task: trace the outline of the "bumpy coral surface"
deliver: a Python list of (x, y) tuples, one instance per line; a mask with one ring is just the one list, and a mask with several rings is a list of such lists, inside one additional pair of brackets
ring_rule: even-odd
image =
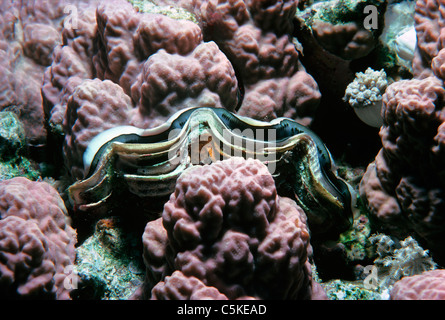
[(171, 276), (167, 276), (164, 281), (159, 283), (152, 291), (152, 300), (157, 300), (228, 300), (226, 295), (222, 294), (214, 287), (206, 286), (202, 281), (197, 278), (192, 276), (190, 277), (185, 276), (181, 271), (175, 271)]
[[(38, 146), (46, 142), (46, 133), (44, 125), (44, 116), (42, 108), (41, 86), (44, 69), (51, 64), (53, 59), (52, 55), (54, 48), (62, 42), (61, 31), (64, 23), (64, 19), (68, 17), (67, 4), (62, 1), (51, 0), (51, 1), (38, 0), (21, 2), (7, 0), (0, 3), (0, 55), (0, 81), (1, 85), (0, 96), (0, 110), (7, 108), (15, 111), (25, 125), (29, 145)], [(76, 8), (83, 9), (96, 0), (83, 0), (76, 2)]]
[(383, 1), (362, 0), (350, 1), (329, 0), (304, 3), (300, 2), (301, 10), (296, 13), (296, 29), (295, 34), (302, 47), (298, 50), (302, 53), (301, 60), (305, 66), (315, 78), (324, 97), (326, 94), (343, 95), (347, 85), (353, 81), (357, 69), (352, 61), (373, 55), (379, 42), (378, 37), (379, 30), (383, 29), (383, 21), (384, 15), (378, 15), (374, 22), (379, 26), (366, 29), (365, 22), (369, 17), (365, 12), (365, 6), (370, 5), (380, 12), (384, 12)]
[(376, 157), (375, 162), (368, 167), (360, 187), (361, 193), (367, 200), (372, 213), (382, 221), (389, 228), (391, 223), (395, 228), (409, 233), (413, 231), (425, 240), (436, 250), (443, 252), (438, 244), (445, 231), (442, 226), (445, 218), (443, 214), (445, 181), (443, 174), (443, 136), (442, 132), (443, 122), (442, 113), (445, 94), (442, 81), (435, 77), (429, 77), (422, 80), (405, 80), (396, 82), (388, 87), (383, 98), (384, 105), (382, 112), (384, 123), (380, 131), (383, 147)]
[(445, 270), (441, 269), (437, 270), (428, 271), (418, 275), (406, 277), (395, 283), (393, 288), (390, 293), (391, 300), (445, 300)]
[[(179, 293), (191, 299), (197, 294), (193, 290), (198, 290), (200, 295), (215, 299), (226, 298), (233, 299), (251, 297), (262, 299), (306, 299), (311, 297), (311, 272), (307, 258), (310, 251), (309, 236), (304, 212), (291, 199), (278, 197), (273, 179), (264, 165), (257, 160), (238, 158), (231, 159), (200, 167), (194, 167), (186, 171), (178, 180), (175, 191), (166, 204), (161, 218), (147, 224), (143, 238), (144, 246), (144, 259), (147, 269), (147, 278), (143, 289), (139, 293), (139, 297), (162, 299), (180, 299)], [(193, 282), (200, 284), (191, 291)]]
[(191, 106), (201, 106), (224, 107), (233, 111), (238, 102), (238, 83), (232, 65), (214, 42), (203, 42), (200, 27), (189, 21), (172, 19), (162, 15), (138, 13), (131, 4), (124, 0), (100, 2), (96, 9), (89, 9), (79, 12), (77, 28), (64, 28), (62, 32), (64, 42), (55, 48), (53, 63), (46, 71), (42, 91), (46, 116), (49, 120), (49, 126), (54, 134), (65, 135), (65, 155), (66, 165), (72, 169), (72, 175), (77, 178), (82, 177), (82, 155), (89, 141), (100, 132), (112, 126), (127, 124), (143, 127), (152, 127), (160, 124), (177, 110)]
[(445, 13), (444, 15), (445, 2), (441, 0), (422, 0), (416, 2), (415, 14), (414, 18), (417, 37), (417, 48), (415, 54), (413, 63), (414, 75), (419, 78), (423, 78), (431, 75), (431, 63), (433, 58), (437, 56), (440, 50), (444, 48), (445, 34), (443, 31), (445, 26)]
[[(240, 114), (263, 120), (284, 116), (296, 119), (305, 124), (310, 124), (320, 99), (317, 83), (300, 65), (298, 52), (290, 37), (292, 28), (291, 19), (295, 13), (297, 2), (293, 1), (271, 3), (259, 1), (182, 1), (178, 3), (165, 3), (183, 6), (199, 17), (200, 25), (188, 20), (170, 18), (164, 15), (147, 13), (138, 10), (125, 0), (102, 1), (95, 7), (79, 10), (76, 29), (67, 25), (62, 31), (63, 43), (54, 47), (51, 66), (46, 69), (42, 89), (45, 115), (52, 134), (65, 136), (65, 163), (75, 178), (83, 177), (81, 155), (89, 141), (99, 132), (111, 126), (126, 124), (147, 128), (161, 124), (176, 111), (184, 108), (201, 106), (222, 107)], [(109, 98), (117, 95), (116, 102)]]
[(321, 97), (317, 84), (312, 77), (304, 69), (299, 62), (299, 54), (290, 36), (293, 28), (292, 19), (295, 14), (298, 1), (291, 0), (279, 1), (251, 1), (233, 0), (219, 1), (215, 0), (199, 1), (184, 0), (180, 2), (181, 6), (193, 11), (201, 20), (200, 24), (203, 30), (204, 38), (214, 40), (229, 59), (235, 68), (239, 81), (243, 84), (245, 95), (238, 112), (239, 114), (263, 120), (284, 116), (298, 120), (307, 125), (311, 123)]
[(71, 170), (72, 175), (79, 179), (83, 177), (83, 167), (82, 156), (87, 147), (89, 142), (98, 134), (105, 130), (116, 126), (125, 124), (127, 116), (132, 109), (131, 99), (125, 94), (120, 86), (109, 80), (102, 81), (98, 79), (92, 80), (88, 79), (81, 82), (70, 96), (67, 102), (67, 111), (65, 115), (64, 129), (66, 133), (65, 137), (64, 150), (66, 164)]
[[(0, 111), (15, 112), (24, 127), (4, 116), (0, 132), (0, 180), (26, 173), (23, 157), (30, 145), (33, 152), (48, 146), (48, 158), (63, 157), (67, 172), (59, 167), (63, 161), (40, 163), (40, 171), (26, 175), (36, 179), (47, 167), (56, 166), (54, 178), (66, 173), (76, 180), (84, 177), (83, 155), (92, 139), (104, 130), (123, 125), (150, 128), (160, 125), (174, 113), (186, 107), (221, 107), (243, 116), (266, 121), (279, 117), (289, 117), (313, 128), (329, 146), (337, 139), (344, 146), (334, 151), (344, 157), (344, 150), (367, 160), (350, 148), (350, 141), (363, 145), (378, 135), (354, 131), (354, 138), (350, 138), (350, 109), (341, 100), (349, 83), (346, 98), (352, 106), (382, 102), (381, 149), (366, 171), (360, 187), (361, 195), (371, 212), (369, 219), (386, 232), (401, 239), (412, 235), (421, 245), (409, 238), (373, 262), (395, 274), (391, 282), (404, 276), (391, 291), (391, 299), (445, 299), (444, 271), (438, 270), (411, 277), (406, 276), (435, 267), (427, 252), (439, 263), (444, 261), (445, 211), (445, 127), (444, 120), (445, 84), (445, 0), (416, 0), (415, 21), (417, 44), (413, 62), (414, 79), (398, 81), (388, 87), (381, 77), (384, 73), (365, 73), (354, 83), (354, 75), (370, 66), (379, 70), (384, 67), (387, 74), (397, 80), (409, 73), (392, 60), (395, 53), (383, 51), (379, 40), (391, 1), (377, 0), (325, 1), (267, 0), (81, 0), (70, 3), (60, 0), (2, 1), (0, 7)], [(141, 247), (130, 245), (143, 258), (146, 270), (144, 283), (132, 297), (147, 299), (307, 299), (327, 298), (322, 287), (314, 281), (309, 260), (315, 262), (322, 278), (328, 273), (320, 271), (336, 267), (334, 259), (323, 259), (323, 250), (312, 252), (305, 213), (292, 200), (278, 195), (272, 176), (258, 160), (232, 159), (189, 169), (180, 178), (160, 217), (150, 222), (136, 210), (137, 222), (125, 215), (125, 227), (138, 229), (138, 240), (145, 224)], [(81, 276), (88, 281), (90, 272), (96, 272), (95, 284), (87, 288), (100, 289), (104, 283), (115, 298), (126, 298), (140, 282), (126, 283), (143, 277), (131, 257), (123, 254), (126, 229), (105, 228), (87, 240), (75, 252), (76, 236), (62, 199), (56, 191), (46, 183), (15, 178), (0, 182), (0, 298), (70, 299), (88, 296), (88, 291), (73, 295), (75, 263), (81, 270)], [(364, 6), (370, 4), (379, 9), (377, 28), (366, 29)], [(329, 254), (344, 253), (339, 244), (316, 244)], [(350, 246), (353, 259), (363, 261), (363, 248)], [(90, 226), (79, 217), (76, 227), (87, 233)], [(411, 57), (414, 37), (409, 37), (406, 50)], [(56, 185), (70, 184), (63, 177)], [(105, 259), (95, 259), (106, 249)]]
[(64, 204), (57, 191), (45, 182), (33, 182), (21, 177), (0, 182), (0, 296), (6, 298), (70, 299), (69, 293), (74, 286), (67, 268), (74, 266), (75, 253), (76, 233), (71, 227)]

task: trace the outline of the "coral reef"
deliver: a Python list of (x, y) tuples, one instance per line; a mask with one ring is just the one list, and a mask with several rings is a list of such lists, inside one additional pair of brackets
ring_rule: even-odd
[(335, 300), (444, 299), (445, 161), (445, 6), (445, 0), (128, 0), (35, 0), (25, 1), (1, 0), (0, 5), (0, 299), (108, 299), (195, 300), (330, 299)]
[[(244, 94), (238, 113), (261, 120), (265, 120), (283, 116), (289, 117), (307, 125), (311, 123), (320, 99), (320, 95), (317, 84), (298, 61), (299, 55), (292, 41), (290, 35), (293, 28), (291, 20), (296, 10), (297, 1), (289, 0), (269, 3), (264, 1), (217, 1), (213, 0), (205, 1), (190, 1), (184, 0), (176, 4), (195, 14), (202, 29), (205, 41), (214, 40), (233, 65)], [(172, 5), (173, 1), (161, 0), (155, 2), (159, 5)]]
[(21, 177), (0, 181), (0, 297), (5, 298), (27, 299), (31, 298), (44, 299), (70, 299), (72, 284), (69, 280), (71, 275), (66, 269), (74, 266), (76, 235), (75, 231), (71, 226), (64, 204), (57, 191), (45, 182), (33, 182)]
[[(165, 281), (161, 282), (155, 287), (153, 288), (152, 295), (152, 300), (224, 300), (228, 300), (227, 296), (221, 293), (214, 287), (207, 286), (199, 279), (193, 276), (187, 277), (180, 271), (175, 271), (172, 275), (165, 277)], [(241, 299), (245, 298), (254, 300), (250, 297), (241, 297)]]
[(154, 3), (156, 1), (144, 0), (129, 0), (130, 3), (141, 12), (146, 13), (156, 14), (160, 14), (165, 15), (176, 20), (188, 20), (195, 23), (198, 23), (197, 17), (191, 12), (181, 7), (175, 6), (176, 3), (161, 5)]
[[(157, 126), (178, 110), (193, 106), (223, 107), (238, 114), (265, 120), (283, 116), (295, 119), (306, 125), (311, 122), (320, 98), (317, 84), (298, 62), (299, 55), (289, 36), (291, 29), (290, 19), (295, 11), (296, 1), (287, 1), (286, 5), (267, 8), (255, 3), (206, 1), (199, 4), (185, 1), (180, 4), (194, 12), (200, 22), (200, 26), (179, 16), (174, 19), (164, 15), (152, 13), (143, 3), (135, 2), (135, 8), (125, 0), (115, 0), (100, 3), (96, 10), (90, 8), (79, 12), (77, 29), (67, 27), (62, 30), (63, 42), (55, 47), (51, 66), (46, 69), (42, 91), (45, 113), (51, 133), (62, 140), (65, 135), (64, 151), (65, 165), (72, 170), (73, 178), (82, 178), (82, 155), (86, 145), (94, 135), (112, 126), (127, 124), (145, 128)], [(112, 91), (121, 101), (106, 101)], [(103, 113), (114, 116), (102, 118), (96, 116)], [(220, 24), (219, 33), (213, 27)]]
[[(294, 39), (299, 44), (300, 60), (307, 72), (311, 74), (316, 81), (322, 96), (315, 120), (311, 123), (311, 127), (332, 150), (334, 158), (344, 160), (351, 164), (365, 166), (369, 163), (369, 157), (375, 156), (376, 151), (381, 147), (377, 134), (377, 129), (362, 122), (348, 103), (343, 100), (347, 86), (354, 81), (356, 73), (363, 72), (369, 67), (375, 70), (384, 69), (389, 77), (411, 76), (405, 66), (398, 63), (396, 54), (380, 41), (380, 36), (384, 28), (386, 1), (359, 0), (345, 1), (331, 0), (333, 1), (314, 1), (300, 2), (298, 8), (294, 22), (295, 26)], [(368, 5), (379, 13), (374, 15), (364, 11)], [(365, 23), (370, 17), (373, 23), (370, 28), (365, 27)]]
[(75, 178), (79, 179), (83, 177), (84, 173), (83, 155), (90, 141), (98, 134), (105, 130), (115, 126), (124, 124), (127, 118), (128, 114), (132, 109), (131, 100), (123, 91), (121, 87), (109, 80), (102, 81), (98, 79), (88, 80), (83, 81), (77, 86), (67, 102), (67, 111), (64, 125), (65, 133), (65, 142), (63, 146), (64, 156), (66, 165), (71, 171), (71, 175)]
[[(144, 261), (147, 268), (146, 281), (137, 296), (149, 298), (153, 295), (158, 299), (179, 298), (170, 296), (178, 286), (190, 287), (191, 282), (202, 282), (197, 288), (201, 294), (205, 293), (214, 298), (226, 297), (230, 299), (244, 298), (248, 296), (263, 299), (307, 299), (311, 297), (311, 274), (308, 259), (310, 252), (309, 236), (304, 212), (290, 199), (278, 197), (272, 177), (265, 166), (257, 160), (238, 158), (231, 159), (208, 165), (188, 169), (178, 180), (175, 191), (166, 204), (161, 218), (147, 224), (143, 237), (144, 247)], [(190, 292), (188, 298), (198, 293)]]
[[(123, 194), (133, 198), (140, 203), (169, 196), (174, 190), (176, 180), (188, 167), (210, 163), (239, 156), (261, 160), (274, 176), (278, 190), (296, 201), (308, 216), (308, 222), (314, 238), (332, 238), (349, 228), (356, 205), (356, 192), (333, 171), (334, 165), (329, 152), (316, 134), (307, 128), (290, 119), (276, 119), (270, 123), (239, 117), (222, 108), (199, 108), (187, 109), (177, 113), (161, 126), (146, 130), (130, 126), (119, 126), (102, 132), (93, 139), (84, 153), (84, 163), (87, 174), (85, 179), (78, 181), (68, 188), (70, 202), (79, 214), (101, 215), (114, 208), (121, 206)], [(264, 137), (265, 132), (271, 136)], [(238, 135), (242, 131), (244, 136)]]
[(297, 12), (297, 28), (296, 35), (303, 48), (303, 63), (315, 76), (322, 93), (327, 92), (343, 95), (347, 85), (352, 82), (355, 73), (351, 66), (351, 62), (365, 57), (372, 53), (377, 47), (379, 42), (378, 38), (380, 34), (384, 15), (377, 15), (376, 28), (365, 28), (364, 23), (367, 17), (364, 8), (368, 5), (372, 5), (383, 14), (385, 10), (383, 1), (347, 1), (331, 0), (316, 2)]
[[(401, 241), (381, 233), (376, 233), (371, 236), (367, 235), (367, 238), (361, 241), (367, 245), (363, 245), (355, 252), (351, 249), (347, 250), (348, 255), (355, 253), (353, 259), (349, 258), (350, 263), (361, 263), (354, 266), (354, 277), (351, 279), (334, 279), (321, 282), (322, 287), (324, 288), (329, 299), (334, 300), (388, 300), (390, 297), (390, 293), (394, 286), (404, 278), (421, 274), (427, 271), (436, 269), (438, 266), (428, 254), (428, 250), (424, 250), (411, 236)], [(353, 244), (361, 242), (353, 238)]]
[(370, 244), (369, 237), (371, 230), (369, 220), (363, 213), (354, 219), (353, 226), (347, 231), (343, 233), (339, 236), (338, 242), (344, 245), (346, 254), (346, 260), (350, 262), (357, 261), (365, 260), (369, 255), (369, 250)]
[[(288, 35), (280, 33), (291, 28), (289, 19), (295, 11), (297, 2), (293, 1), (283, 1), (284, 10), (280, 13), (280, 6), (276, 3), (265, 10), (261, 10), (261, 1), (251, 1), (249, 9), (252, 17), (252, 10), (256, 13), (253, 17), (254, 26), (245, 22), (234, 34), (233, 39), (223, 41), (222, 47), (229, 57), (236, 56), (235, 66), (238, 72), (244, 75), (243, 80), (245, 87), (245, 97), (239, 111), (241, 115), (252, 116), (256, 118), (264, 116), (266, 109), (268, 118), (283, 116), (298, 119), (305, 125), (309, 125), (312, 121), (314, 113), (319, 104), (320, 96), (317, 83), (298, 63), (299, 54)], [(277, 48), (274, 59), (269, 59), (272, 48)], [(277, 29), (274, 34), (267, 30), (267, 25), (272, 30)], [(251, 48), (252, 44), (255, 50), (253, 55)], [(243, 59), (248, 59), (245, 63)], [(256, 112), (261, 109), (261, 113)], [(260, 16), (263, 21), (259, 20)]]

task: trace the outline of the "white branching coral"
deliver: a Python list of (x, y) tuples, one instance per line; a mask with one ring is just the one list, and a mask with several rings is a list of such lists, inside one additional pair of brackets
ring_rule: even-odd
[(382, 234), (377, 234), (370, 237), (370, 241), (376, 246), (376, 251), (378, 258), (374, 262), (378, 269), (380, 285), (386, 287), (392, 285), (398, 280), (404, 277), (419, 274), (425, 271), (436, 269), (437, 265), (428, 254), (428, 251), (420, 247), (416, 240), (409, 236), (399, 243), (399, 248), (395, 249), (398, 245), (389, 236)]
[(350, 83), (346, 89), (344, 98), (342, 99), (351, 105), (359, 118), (368, 125), (376, 127), (380, 127), (382, 123), (381, 112), (382, 100), (382, 96), (388, 86), (388, 82), (385, 70), (376, 71), (369, 67), (364, 73), (360, 72), (356, 73), (356, 77), (352, 83)]
[(382, 95), (386, 89), (388, 84), (385, 71), (384, 70), (376, 71), (369, 67), (364, 73), (360, 72), (356, 73), (356, 77), (352, 83), (348, 85), (345, 94), (344, 100), (348, 102), (352, 107), (357, 108), (365, 107), (373, 104), (377, 102), (382, 100)]

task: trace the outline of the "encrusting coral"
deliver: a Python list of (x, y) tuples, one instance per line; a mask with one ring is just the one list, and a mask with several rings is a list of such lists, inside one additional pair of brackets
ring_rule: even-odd
[[(175, 191), (165, 205), (162, 217), (147, 224), (143, 237), (144, 249), (144, 261), (147, 269), (145, 285), (136, 293), (135, 298), (177, 299), (182, 298), (194, 298), (198, 289), (200, 297), (238, 299), (249, 297), (259, 299), (311, 299), (311, 271), (308, 259), (311, 249), (305, 214), (292, 200), (277, 195), (273, 178), (263, 164), (255, 159), (231, 158), (217, 163), (188, 169), (178, 180)], [(178, 287), (190, 288), (192, 282), (200, 283), (184, 297), (178, 296), (175, 292), (184, 294), (185, 289), (177, 290)]]
[(75, 280), (69, 268), (74, 266), (75, 254), (76, 232), (71, 226), (63, 201), (55, 189), (45, 182), (33, 182), (21, 177), (0, 181), (0, 296), (6, 298), (27, 299), (31, 298), (42, 299), (70, 299), (70, 291), (76, 286), (71, 282)]
[(125, 123), (129, 113), (132, 109), (131, 99), (125, 94), (120, 86), (109, 80), (102, 81), (97, 78), (93, 80), (84, 80), (75, 88), (73, 93), (67, 101), (67, 107), (64, 124), (65, 136), (65, 141), (63, 147), (65, 163), (70, 170), (73, 177), (79, 179), (83, 177), (84, 173), (83, 155), (90, 141), (97, 135), (105, 130)]
[(78, 287), (73, 298), (86, 299), (117, 300), (127, 299), (142, 282), (144, 277), (144, 267), (142, 261), (141, 253), (139, 249), (140, 239), (140, 234), (135, 235), (122, 225), (120, 219), (113, 217), (97, 221), (93, 235), (84, 241), (76, 249), (76, 269), (79, 280)]

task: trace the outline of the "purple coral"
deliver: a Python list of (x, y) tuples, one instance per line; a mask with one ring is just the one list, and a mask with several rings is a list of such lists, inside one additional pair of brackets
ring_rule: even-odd
[(412, 235), (423, 240), (432, 252), (436, 259), (443, 259), (445, 252), (440, 244), (445, 232), (443, 225), (445, 218), (443, 212), (445, 207), (444, 142), (444, 120), (442, 115), (444, 106), (445, 92), (443, 84), (444, 72), (443, 28), (444, 24), (443, 10), (443, 2), (425, 0), (416, 2), (415, 24), (418, 41), (413, 63), (414, 79), (397, 81), (388, 86), (384, 95), (382, 113), (383, 125), (379, 131), (383, 148), (378, 152), (374, 162), (369, 165), (360, 185), (361, 195), (367, 202), (372, 214), (376, 216), (384, 228), (402, 237)]
[(4, 297), (52, 299), (70, 299), (69, 293), (71, 289), (65, 282), (70, 273), (65, 273), (67, 267), (74, 265), (75, 253), (76, 233), (71, 227), (63, 201), (55, 189), (45, 182), (33, 182), (21, 177), (0, 182), (0, 296)]
[(153, 290), (152, 295), (152, 300), (227, 300), (227, 297), (219, 292), (215, 287), (206, 286), (202, 281), (197, 278), (192, 276), (190, 277), (185, 276), (181, 271), (175, 271), (171, 276), (167, 276), (164, 281), (160, 282)]
[[(204, 39), (214, 40), (231, 61), (237, 71), (237, 75), (242, 81), (245, 91), (245, 97), (238, 112), (239, 114), (263, 120), (284, 116), (293, 118), (306, 124), (310, 124), (320, 101), (321, 96), (316, 82), (301, 66), (299, 62), (299, 54), (291, 40), (290, 34), (293, 28), (292, 21), (298, 2), (293, 0), (279, 1), (208, 0), (199, 2), (193, 1), (181, 1), (181, 5), (188, 9), (193, 8), (196, 15), (200, 17), (204, 35)], [(270, 93), (276, 90), (277, 82), (282, 89), (278, 94)]]
[(383, 97), (383, 125), (379, 131), (383, 147), (377, 155), (374, 163), (370, 164), (361, 183), (360, 190), (363, 198), (367, 200), (372, 213), (384, 222), (385, 227), (392, 224), (404, 235), (413, 231), (427, 243), (433, 252), (443, 257), (444, 252), (439, 243), (445, 233), (443, 226), (444, 194), (445, 181), (443, 161), (444, 157), (443, 113), (445, 94), (443, 83), (444, 71), (444, 35), (442, 31), (444, 25), (443, 2), (424, 0), (416, 2), (415, 25), (418, 42), (413, 63), (414, 79), (397, 81), (388, 87)]
[[(49, 1), (37, 0), (21, 2), (6, 0), (0, 2), (0, 57), (0, 81), (3, 90), (0, 91), (0, 110), (13, 106), (20, 118), (24, 123), (29, 145), (40, 147), (46, 142), (46, 134), (41, 92), (42, 77), (47, 66), (51, 65), (53, 58), (53, 49), (62, 43), (61, 33), (63, 21), (66, 16), (64, 9), (66, 5), (63, 1), (53, 0)], [(75, 5), (81, 10), (96, 2), (96, 0), (80, 0)]]
[(443, 119), (441, 115), (443, 110), (445, 93), (442, 81), (434, 76), (421, 79), (415, 79), (398, 81), (389, 86), (383, 96), (383, 107), (382, 111), (383, 123), (380, 134), (383, 147), (375, 158), (375, 162), (369, 165), (360, 186), (361, 195), (367, 200), (372, 213), (383, 222), (383, 226), (398, 232), (400, 236), (406, 236), (413, 231), (427, 242), (433, 252), (440, 254), (444, 252), (439, 243), (445, 232), (443, 227), (444, 191), (443, 141), (442, 136)]
[[(101, 131), (111, 126), (126, 124), (142, 127), (153, 127), (160, 124), (175, 112), (188, 106), (200, 106), (223, 107), (233, 111), (238, 103), (238, 83), (232, 65), (214, 42), (203, 42), (200, 28), (192, 22), (172, 19), (162, 15), (140, 13), (126, 0), (114, 0), (100, 3), (95, 10), (89, 9), (79, 12), (77, 29), (66, 28), (62, 30), (63, 43), (55, 48), (51, 66), (46, 70), (42, 90), (45, 113), (53, 132), (65, 137), (65, 162), (72, 170), (72, 175), (77, 178), (82, 178), (82, 153), (90, 140)], [(101, 113), (105, 113), (105, 117), (97, 117)]]
[(200, 44), (186, 56), (168, 54), (163, 48), (151, 56), (142, 66), (142, 71), (131, 88), (132, 96), (138, 107), (133, 113), (134, 123), (141, 124), (147, 119), (151, 120), (151, 126), (162, 123), (161, 121), (181, 108), (196, 106), (222, 106), (229, 110), (233, 111), (237, 103), (237, 83), (233, 69), (227, 59), (214, 42)]
[(77, 29), (67, 28), (62, 29), (62, 43), (54, 48), (51, 65), (45, 72), (42, 93), (45, 114), (51, 132), (65, 138), (65, 164), (72, 169), (72, 175), (76, 178), (82, 177), (82, 163), (81, 152), (94, 136), (94, 130), (86, 129), (85, 134), (73, 126), (76, 112), (82, 113), (86, 123), (97, 122), (96, 111), (102, 109), (104, 101), (89, 101), (93, 119), (88, 119), (88, 108), (78, 103), (79, 112), (70, 103), (78, 92), (77, 88), (90, 84), (84, 80), (110, 81), (121, 88), (116, 90), (120, 101), (123, 93), (131, 99), (130, 110), (125, 102), (114, 120), (109, 123), (96, 123), (96, 132), (110, 125), (127, 124), (144, 128), (157, 126), (178, 110), (189, 107), (222, 107), (242, 115), (263, 120), (284, 116), (296, 119), (306, 125), (310, 124), (321, 97), (317, 83), (300, 65), (298, 52), (291, 40), (290, 33), (292, 29), (291, 17), (295, 14), (297, 2), (292, 0), (275, 2), (234, 0), (226, 1), (182, 1), (174, 3), (194, 12), (199, 19), (201, 26), (189, 21), (172, 19), (163, 15), (138, 12), (127, 0), (114, 0), (99, 3), (96, 9), (88, 8), (79, 12)]
[(445, 269), (440, 269), (438, 270), (426, 271), (421, 274), (403, 278), (396, 282), (390, 293), (391, 300), (445, 300)]
[(445, 5), (443, 1), (427, 0), (416, 1), (415, 13), (414, 17), (415, 21), (415, 26), (417, 38), (417, 46), (414, 56), (413, 65), (414, 77), (421, 79), (432, 75), (431, 68), (432, 59), (437, 56), (439, 52), (445, 46), (445, 32), (444, 34), (445, 20), (444, 7)]
[(130, 97), (125, 94), (120, 86), (109, 80), (102, 81), (98, 79), (91, 80), (87, 79), (80, 83), (69, 97), (67, 104), (64, 122), (64, 129), (66, 133), (64, 147), (65, 163), (71, 169), (71, 173), (75, 178), (80, 179), (84, 177), (82, 156), (88, 146), (88, 143), (98, 134), (105, 130), (116, 126), (125, 124), (127, 116), (133, 108)]
[[(259, 299), (307, 299), (311, 297), (311, 271), (307, 260), (310, 249), (309, 236), (304, 212), (291, 199), (278, 197), (273, 179), (266, 166), (257, 160), (238, 158), (231, 159), (187, 170), (178, 180), (175, 191), (165, 205), (162, 218), (148, 223), (143, 236), (144, 248), (144, 259), (147, 269), (146, 283), (137, 296), (147, 298), (166, 299), (184, 297), (172, 296), (173, 287), (186, 286), (191, 281), (202, 283), (214, 299), (225, 297), (232, 299), (251, 297)], [(191, 292), (186, 297), (191, 298)]]

